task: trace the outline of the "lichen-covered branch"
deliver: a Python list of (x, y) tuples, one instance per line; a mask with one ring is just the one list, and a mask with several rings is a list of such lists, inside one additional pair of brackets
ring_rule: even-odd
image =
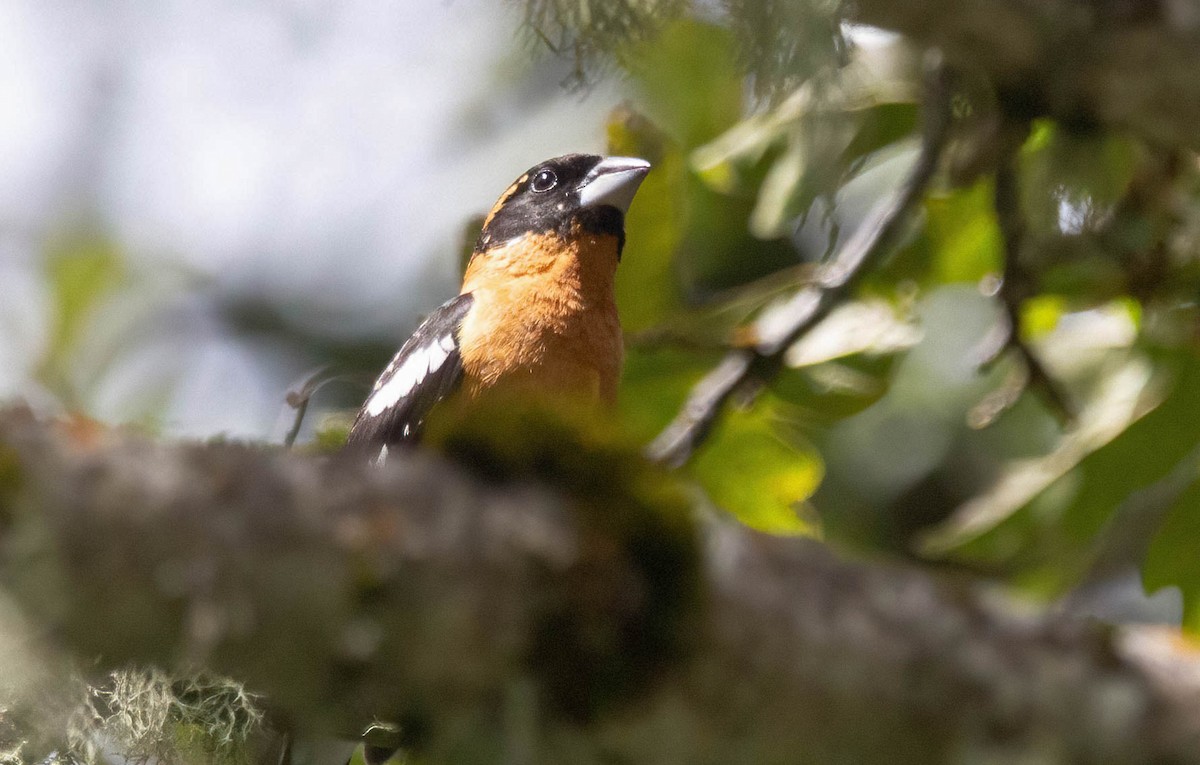
[(488, 762), (522, 754), (546, 762), (929, 762), (950, 761), (1200, 762), (1200, 661), (1148, 631), (1116, 633), (1023, 612), (969, 584), (945, 584), (905, 567), (846, 562), (812, 541), (768, 537), (715, 517), (688, 523), (657, 519), (652, 502), (614, 524), (549, 489), (497, 475), (486, 481), (423, 455), (379, 468), (234, 444), (166, 445), (89, 426), (47, 426), (20, 410), (0, 413), (0, 582), (42, 634), (104, 668), (131, 661), (172, 669), (202, 666), (248, 683), (305, 731), (354, 731), (373, 715), (400, 722), (409, 742), (437, 761)]

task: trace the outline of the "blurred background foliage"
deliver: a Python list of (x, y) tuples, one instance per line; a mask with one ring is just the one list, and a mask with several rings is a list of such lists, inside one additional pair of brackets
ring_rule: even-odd
[[(551, 155), (582, 149), (644, 156), (655, 165), (631, 212), (617, 292), (629, 346), (619, 414), (630, 435), (647, 442), (675, 415), (689, 388), (759, 321), (792, 295), (902, 180), (919, 152), (921, 55), (901, 37), (847, 22), (843, 5), (817, 0), (448, 2), (421, 9), (377, 2), (120, 6), (52, 0), (14, 0), (0, 9), (0, 100), (23, 105), (0, 120), (0, 393), (52, 414), (70, 411), (171, 436), (229, 436), (279, 441), (290, 423), (284, 395), (320, 367), (337, 375), (317, 392), (301, 442), (362, 400), (369, 381), (423, 314), (453, 294), (474, 219), (521, 169)], [(1032, 389), (1020, 357), (1010, 352), (984, 364), (1005, 319), (997, 295), (1006, 250), (993, 199), (1001, 104), (969, 75), (954, 98), (955, 132), (945, 161), (904, 241), (845, 304), (788, 352), (786, 369), (755, 399), (727, 415), (686, 469), (713, 504), (768, 532), (818, 535), (840, 546), (993, 578), (1049, 602), (1088, 593), (1087, 607), (1104, 618), (1178, 621), (1200, 630), (1197, 303), (1200, 280), (1200, 176), (1194, 151), (1100, 128), (1036, 119), (1015, 154), (1026, 234), (1021, 249), (1020, 335), (1072, 404), (1067, 420)], [(1141, 581), (1165, 595), (1140, 597)]]

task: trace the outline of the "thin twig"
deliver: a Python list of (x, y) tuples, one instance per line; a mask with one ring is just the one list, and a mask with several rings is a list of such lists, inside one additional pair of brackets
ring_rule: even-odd
[(774, 377), (782, 368), (786, 351), (825, 317), (853, 288), (863, 273), (895, 245), (936, 170), (949, 133), (951, 84), (949, 72), (934, 53), (927, 70), (923, 137), (920, 155), (904, 184), (874, 208), (867, 219), (837, 255), (820, 269), (814, 286), (801, 289), (782, 310), (790, 316), (779, 328), (763, 333), (754, 347), (731, 351), (719, 365), (695, 385), (679, 414), (646, 449), (650, 459), (677, 467), (685, 463), (714, 427), (726, 403), (740, 391), (756, 387)]
[(310, 400), (315, 393), (327, 383), (339, 378), (341, 376), (332, 373), (330, 367), (322, 367), (306, 378), (299, 390), (289, 390), (285, 398), (287, 404), (296, 411), (292, 427), (286, 435), (284, 441), (284, 446), (289, 449), (293, 446), (302, 426)]

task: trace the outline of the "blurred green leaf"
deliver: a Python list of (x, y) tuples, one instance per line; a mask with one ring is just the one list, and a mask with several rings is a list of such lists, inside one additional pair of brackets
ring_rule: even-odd
[(988, 181), (982, 181), (969, 188), (955, 191), (939, 196), (930, 196), (925, 200), (926, 228), (932, 250), (933, 279), (938, 283), (976, 282), (990, 273), (998, 272), (1002, 267), (1002, 240), (992, 205), (992, 184)]
[[(902, 55), (884, 49), (856, 55), (840, 70), (825, 69), (819, 80), (807, 81), (775, 105), (745, 117), (745, 89), (731, 51), (736, 48), (727, 31), (697, 22), (676, 22), (642, 54), (631, 59), (630, 68), (640, 104), (689, 153), (692, 172), (675, 192), (687, 213), (678, 248), (677, 271), (686, 297), (700, 302), (801, 262), (801, 257), (788, 240), (800, 216), (807, 215), (817, 198), (832, 200), (848, 176), (862, 171), (867, 159), (911, 133), (916, 123), (912, 74)], [(702, 51), (703, 64), (692, 60)]]
[(845, 156), (847, 163), (852, 164), (864, 157), (887, 146), (912, 136), (918, 127), (919, 108), (915, 102), (881, 102), (859, 111), (856, 133), (846, 149)]
[(1068, 310), (1067, 301), (1060, 295), (1039, 295), (1025, 301), (1021, 308), (1020, 322), (1023, 337), (1035, 340), (1048, 334), (1057, 326), (1060, 320)]
[(1154, 592), (1163, 587), (1178, 586), (1183, 594), (1184, 608), (1183, 628), (1200, 635), (1200, 555), (1197, 550), (1200, 539), (1200, 471), (1193, 469), (1192, 484), (1175, 502), (1149, 549), (1143, 568), (1143, 584), (1148, 592)]
[(619, 394), (619, 409), (625, 430), (633, 437), (642, 442), (649, 441), (670, 421), (684, 401), (691, 387), (721, 358), (722, 350), (696, 351), (675, 347), (649, 348), (636, 346), (628, 348)]
[[(836, 309), (801, 340), (790, 348), (786, 355), (787, 368), (771, 382), (771, 389), (778, 397), (803, 410), (805, 421), (828, 425), (857, 413), (878, 400), (888, 389), (890, 372), (897, 355), (915, 345), (921, 339), (921, 332), (910, 317), (901, 316), (892, 305), (882, 300), (870, 299), (846, 303)], [(766, 320), (770, 307), (759, 320)]]
[(617, 274), (616, 293), (623, 326), (629, 332), (641, 331), (666, 320), (670, 313), (682, 306), (678, 277), (675, 268), (675, 257), (681, 240), (685, 217), (682, 207), (687, 185), (685, 160), (681, 148), (646, 118), (624, 105), (613, 112), (607, 126), (609, 153), (641, 157), (651, 162), (653, 169), (639, 189), (637, 203), (632, 206), (626, 220), (627, 245)]
[[(658, 275), (669, 272), (683, 297), (690, 302), (706, 300), (721, 290), (737, 287), (797, 262), (795, 252), (786, 241), (761, 241), (749, 235), (747, 225), (767, 163), (750, 170), (744, 186), (716, 191), (699, 177), (691, 166), (675, 169), (675, 150), (682, 164), (692, 150), (741, 122), (745, 103), (745, 82), (735, 58), (735, 47), (728, 29), (693, 20), (672, 23), (653, 43), (642, 46), (628, 59), (634, 106), (660, 127), (668, 140), (658, 140), (663, 147), (664, 179), (670, 199), (662, 201), (683, 216), (676, 236), (650, 237), (657, 247), (672, 242), (670, 266), (655, 254)], [(630, 140), (635, 146), (642, 137), (636, 128), (623, 137), (620, 130), (610, 129), (609, 137), (615, 148)], [(639, 213), (640, 202), (631, 209), (631, 226), (638, 226), (638, 216), (656, 212), (654, 203)], [(632, 315), (631, 327), (643, 327), (655, 310), (649, 309), (640, 315)], [(652, 194), (658, 181), (652, 171), (646, 182)], [(631, 275), (621, 275), (626, 285), (637, 283)], [(648, 290), (650, 281), (635, 286)], [(629, 240), (640, 234), (633, 228)]]
[[(776, 533), (816, 534), (817, 526), (800, 505), (815, 489), (824, 471), (820, 458), (801, 436), (801, 410), (765, 393), (750, 411), (730, 411), (689, 466), (687, 471), (708, 493), (714, 503), (755, 528)], [(678, 411), (692, 386), (719, 360), (722, 350), (698, 351), (675, 348), (632, 348), (627, 359), (619, 400), (624, 430), (643, 443), (656, 435)]]
[(1036, 124), (1020, 155), (1020, 169), (1022, 177), (1022, 206), (1033, 235), (1052, 233), (1077, 233), (1095, 228), (1107, 216), (1113, 205), (1123, 196), (1131, 181), (1136, 164), (1137, 148), (1131, 138), (1110, 134), (1085, 134), (1065, 129), (1044, 119)]
[(625, 65), (630, 74), (639, 107), (687, 151), (708, 141), (741, 119), (744, 101), (744, 80), (736, 61), (736, 51), (731, 34), (724, 27), (695, 20), (681, 20), (671, 24), (651, 41), (639, 46), (626, 60)]
[(1178, 367), (1178, 380), (1170, 396), (1160, 409), (1145, 419), (1161, 420), (1158, 432), (1147, 433), (1139, 445), (1144, 449), (1139, 463), (1131, 450), (1126, 456), (1135, 462), (1124, 470), (1138, 474), (1149, 472), (1152, 467), (1160, 476), (1178, 465), (1184, 481), (1191, 476), (1191, 486), (1177, 498), (1151, 542), (1142, 569), (1144, 586), (1150, 593), (1164, 586), (1178, 585), (1184, 597), (1184, 627), (1200, 634), (1200, 489), (1200, 462), (1197, 458), (1200, 431), (1196, 429), (1196, 413), (1200, 411), (1200, 358), (1186, 351), (1182, 360), (1174, 359), (1167, 362)]
[(912, 104), (881, 104), (859, 109), (838, 110), (822, 104), (819, 112), (805, 115), (787, 134), (786, 148), (770, 168), (760, 189), (757, 205), (751, 218), (751, 230), (760, 237), (780, 236), (792, 232), (797, 222), (810, 215), (815, 203), (821, 201), (838, 212), (837, 217), (845, 224), (856, 224), (868, 207), (853, 197), (867, 187), (873, 200), (889, 192), (903, 177), (903, 173), (874, 172), (897, 160), (906, 171), (917, 154), (906, 138), (915, 126), (916, 110)]
[(696, 300), (709, 300), (722, 292), (744, 286), (799, 263), (799, 255), (787, 239), (762, 240), (752, 235), (749, 229), (749, 221), (757, 202), (752, 194), (719, 194), (692, 175), (687, 188), (688, 215), (679, 257), (679, 271), (686, 293)]
[[(991, 491), (985, 500), (1010, 504), (995, 504), (987, 511), (984, 497), (977, 498), (975, 509), (965, 508), (959, 522), (974, 514), (978, 523), (994, 512), (987, 530), (970, 532), (970, 524), (959, 528), (952, 557), (998, 570), (1034, 591), (1055, 595), (1074, 585), (1091, 562), (1099, 532), (1129, 495), (1162, 479), (1196, 444), (1195, 412), (1200, 411), (1200, 362), (1175, 355), (1169, 362), (1176, 372), (1164, 399), (1147, 413), (1147, 406), (1157, 399), (1136, 381), (1147, 377), (1150, 368), (1143, 360), (1111, 373), (1107, 405), (1103, 397), (1081, 415), (1081, 423), (1052, 454), (1021, 463)], [(1152, 554), (1147, 581), (1157, 586), (1165, 583), (1198, 584), (1200, 567), (1193, 566), (1186, 577), (1175, 567), (1186, 549), (1193, 558), (1195, 547), (1186, 536), (1173, 542), (1160, 540)], [(954, 536), (943, 536), (936, 546), (944, 549)]]
[(888, 390), (888, 379), (895, 357), (870, 357), (859, 355), (836, 362), (828, 362), (805, 368), (784, 370), (772, 381), (770, 389), (779, 398), (797, 407), (804, 415), (806, 424), (826, 427), (856, 414), (878, 401)]
[(304, 446), (305, 451), (310, 451), (316, 453), (334, 453), (345, 447), (354, 418), (355, 412), (348, 410), (339, 410), (327, 413), (322, 416), (315, 427), (312, 440)]
[(792, 220), (807, 210), (815, 194), (802, 192), (806, 189), (815, 186), (811, 181), (810, 162), (810, 149), (803, 140), (793, 139), (771, 165), (760, 187), (757, 201), (749, 220), (749, 227), (755, 236), (762, 238), (778, 237), (786, 233)]
[(1033, 261), (1041, 260), (1040, 286), (1043, 291), (1062, 295), (1069, 299), (1075, 308), (1081, 308), (1107, 301), (1124, 295), (1127, 285), (1125, 274), (1119, 262), (1108, 253), (1098, 250), (1094, 242), (1083, 241), (1078, 237), (1062, 237), (1055, 235), (1039, 241), (1040, 246), (1027, 248), (1034, 253)]
[(823, 464), (819, 454), (798, 435), (795, 410), (768, 394), (760, 396), (750, 410), (733, 412), (722, 420), (689, 466), (689, 471), (700, 483), (716, 505), (730, 512), (742, 522), (754, 528), (771, 533), (816, 535), (820, 532), (814, 516), (801, 505), (817, 489), (823, 474)]
[(118, 247), (111, 240), (92, 232), (70, 234), (48, 244), (45, 255), (46, 274), (52, 297), (53, 330), (39, 369), (39, 376), (48, 386), (70, 399), (74, 397), (72, 392), (65, 389), (65, 372), (68, 360), (84, 333), (94, 311), (120, 287), (125, 275), (124, 258)]
[(693, 160), (702, 177), (716, 190), (744, 189), (749, 178), (759, 177), (757, 200), (749, 222), (752, 233), (764, 239), (787, 235), (818, 199), (832, 200), (850, 178), (860, 173), (873, 154), (910, 136), (917, 126), (913, 73), (898, 45), (853, 46), (848, 64), (836, 70), (826, 69), (820, 77), (805, 82), (772, 108), (752, 115), (694, 153)]

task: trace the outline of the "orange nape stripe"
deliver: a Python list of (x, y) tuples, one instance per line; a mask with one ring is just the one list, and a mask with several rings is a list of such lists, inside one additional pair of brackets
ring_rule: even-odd
[(505, 190), (494, 205), (485, 218), (482, 229), (486, 229), (496, 215), (505, 205), (508, 201), (529, 178), (529, 174), (525, 173)]

